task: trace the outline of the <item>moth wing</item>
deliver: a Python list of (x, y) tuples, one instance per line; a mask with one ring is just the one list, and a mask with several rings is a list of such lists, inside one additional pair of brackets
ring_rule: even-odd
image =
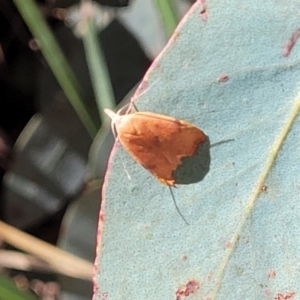
[(118, 139), (123, 146), (132, 156), (136, 161), (144, 167), (162, 182), (168, 185), (175, 185), (172, 173), (181, 163), (182, 158), (188, 156), (192, 156), (195, 152), (199, 143), (204, 142), (206, 138), (205, 134), (198, 128), (189, 123), (170, 117), (158, 114), (143, 112), (121, 116), (119, 121), (116, 125), (116, 129), (118, 134)]

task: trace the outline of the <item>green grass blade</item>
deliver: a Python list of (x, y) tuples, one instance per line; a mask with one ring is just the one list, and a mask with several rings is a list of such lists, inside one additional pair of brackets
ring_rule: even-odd
[(114, 108), (115, 106), (114, 96), (109, 74), (103, 53), (100, 44), (97, 34), (97, 31), (95, 25), (93, 13), (91, 4), (88, 2), (81, 5), (91, 5), (90, 9), (88, 8), (84, 11), (91, 11), (90, 15), (83, 16), (87, 19), (82, 21), (86, 24), (86, 30), (83, 32), (82, 37), (86, 55), (86, 57), (92, 83), (96, 97), (96, 101), (101, 119), (101, 120), (105, 120), (107, 117), (103, 110), (105, 108)]
[(167, 0), (162, 1), (160, 0), (155, 0), (155, 4), (160, 14), (160, 15), (165, 31), (167, 37), (170, 37), (173, 33), (179, 21), (173, 1)]
[(14, 2), (30, 30), (37, 41), (40, 49), (42, 52), (51, 69), (66, 95), (91, 137), (94, 137), (97, 131), (97, 128), (92, 119), (86, 107), (85, 106), (81, 96), (79, 85), (58, 44), (56, 40), (44, 19), (37, 6), (33, 0), (14, 0)]
[(0, 300), (37, 300), (37, 298), (32, 295), (31, 296), (28, 292), (20, 291), (13, 282), (13, 281), (2, 275), (0, 275)]

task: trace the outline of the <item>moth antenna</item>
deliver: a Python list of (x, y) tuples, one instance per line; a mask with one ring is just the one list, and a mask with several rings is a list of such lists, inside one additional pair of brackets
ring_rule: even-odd
[(116, 142), (118, 141), (118, 138), (115, 126), (113, 122), (111, 122), (111, 129)]
[(111, 120), (111, 129), (114, 136), (116, 142), (118, 140), (116, 131), (115, 126), (115, 121), (118, 114), (115, 114), (112, 110), (108, 109), (104, 109), (104, 112), (108, 115)]
[[(115, 126), (115, 122), (120, 118), (121, 114), (121, 112), (124, 107), (117, 111), (117, 113), (114, 113), (112, 110), (108, 109), (104, 109), (104, 112), (110, 117), (111, 121), (111, 129), (115, 139), (115, 142), (118, 142), (118, 138), (116, 128)], [(123, 157), (123, 152), (121, 152), (121, 159), (124, 170), (129, 180), (131, 180), (131, 176), (130, 175), (126, 169), (126, 168)]]
[(139, 111), (137, 107), (133, 101), (132, 104), (134, 108), (137, 112)]
[(175, 206), (177, 211), (187, 225), (189, 225), (189, 224), (186, 220), (185, 218), (180, 211), (178, 207), (173, 193), (172, 188), (171, 186), (168, 186), (173, 200)]
[[(128, 113), (127, 112), (127, 111), (130, 105), (130, 103), (128, 103), (126, 104), (119, 109), (116, 113), (117, 115), (121, 116)], [(127, 110), (124, 112), (123, 112), (126, 108)]]
[(121, 159), (124, 170), (129, 180), (131, 180), (131, 177), (128, 171), (127, 172), (126, 166), (124, 160), (124, 155), (123, 157), (124, 154), (122, 150), (121, 152)]

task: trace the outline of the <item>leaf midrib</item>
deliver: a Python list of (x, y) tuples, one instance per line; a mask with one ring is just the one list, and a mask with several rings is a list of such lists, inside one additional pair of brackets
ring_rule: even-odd
[(245, 225), (246, 221), (253, 210), (255, 204), (258, 197), (261, 192), (261, 188), (266, 180), (269, 173), (273, 166), (280, 149), (290, 130), (299, 111), (300, 107), (300, 95), (299, 93), (296, 99), (295, 104), (285, 125), (280, 133), (278, 137), (275, 141), (266, 164), (262, 171), (252, 195), (249, 200), (241, 219), (239, 224), (235, 232), (230, 241), (231, 247), (227, 248), (219, 266), (218, 271), (216, 277), (216, 284), (214, 290), (211, 292), (210, 299), (214, 300), (217, 296), (219, 289), (220, 289), (225, 270), (231, 256), (236, 246), (242, 231)]

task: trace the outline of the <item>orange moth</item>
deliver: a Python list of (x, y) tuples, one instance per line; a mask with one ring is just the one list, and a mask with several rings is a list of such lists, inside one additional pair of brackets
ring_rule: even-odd
[(121, 144), (137, 162), (145, 168), (162, 183), (171, 186), (175, 186), (175, 180), (172, 173), (181, 163), (182, 157), (192, 156), (196, 151), (198, 145), (206, 140), (206, 136), (200, 129), (193, 125), (184, 121), (164, 115), (147, 112), (137, 112), (132, 114), (120, 115), (115, 113), (109, 109), (105, 109), (105, 113), (112, 119), (112, 125), (115, 129), (118, 139)]
[(105, 113), (111, 118), (113, 130), (122, 146), (126, 149), (133, 158), (153, 175), (162, 183), (168, 185), (176, 208), (178, 212), (186, 223), (189, 224), (179, 210), (177, 205), (171, 188), (176, 184), (173, 173), (181, 163), (181, 158), (189, 156), (193, 156), (197, 149), (198, 145), (206, 140), (206, 135), (200, 129), (193, 125), (184, 121), (164, 115), (147, 112), (138, 112), (131, 114), (120, 115), (119, 113), (115, 113), (109, 109), (105, 109)]

